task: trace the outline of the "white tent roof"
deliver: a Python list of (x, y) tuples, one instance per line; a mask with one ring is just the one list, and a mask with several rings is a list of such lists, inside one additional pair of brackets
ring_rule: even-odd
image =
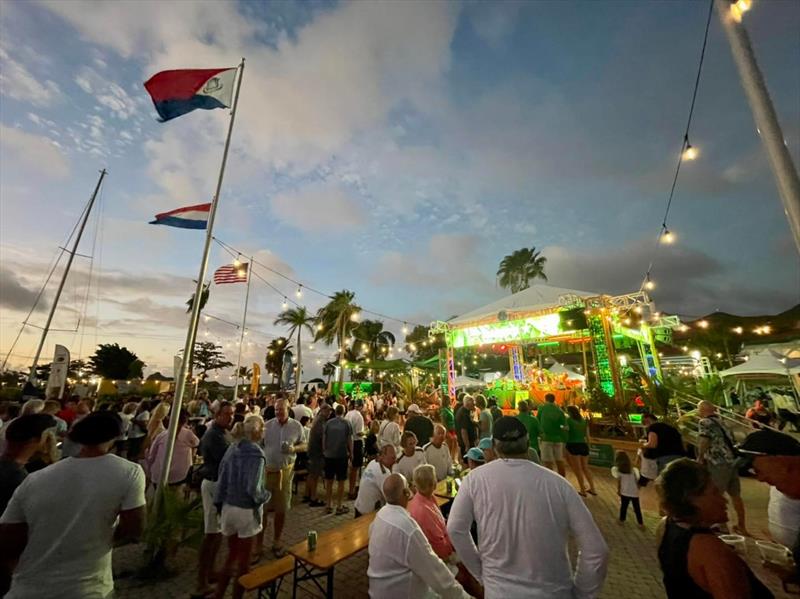
[(568, 295), (575, 295), (582, 298), (599, 296), (599, 293), (564, 288), (541, 284), (534, 284), (529, 288), (468, 312), (448, 321), (451, 326), (491, 316), (495, 316), (502, 311), (534, 311), (556, 306), (560, 304), (559, 298)]
[(465, 387), (480, 386), (482, 387), (486, 384), (481, 380), (461, 375), (455, 377), (455, 388)]
[(548, 369), (551, 373), (556, 374), (567, 374), (567, 378), (574, 380), (585, 381), (585, 376), (582, 375), (568, 368), (562, 364), (558, 362), (556, 362)]
[(800, 364), (795, 364), (791, 361), (782, 362), (780, 357), (771, 351), (766, 350), (752, 353), (747, 361), (741, 364), (718, 373), (720, 377), (724, 377), (742, 375), (748, 375), (771, 374), (787, 376), (800, 373)]

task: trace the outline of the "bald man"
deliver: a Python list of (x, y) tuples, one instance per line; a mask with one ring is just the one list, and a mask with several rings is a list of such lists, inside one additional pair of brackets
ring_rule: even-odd
[(722, 493), (727, 493), (730, 497), (737, 515), (737, 524), (734, 530), (740, 534), (748, 534), (745, 519), (745, 510), (740, 491), (740, 483), (737, 469), (733, 435), (725, 426), (713, 403), (703, 400), (698, 405), (698, 436), (697, 455), (698, 462), (705, 465), (709, 472), (713, 481)]
[(443, 599), (466, 599), (470, 597), (455, 579), (454, 574), (434, 552), (418, 524), (411, 517), (406, 509), (411, 493), (407, 481), (403, 475), (395, 473), (387, 477), (383, 485), (383, 493), (388, 503), (379, 510), (370, 528), (368, 577), (369, 581), (369, 596), (374, 599), (415, 599), (428, 595), (431, 590)]

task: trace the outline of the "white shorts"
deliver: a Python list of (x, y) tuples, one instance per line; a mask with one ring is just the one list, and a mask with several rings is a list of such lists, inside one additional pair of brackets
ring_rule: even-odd
[(204, 518), (204, 534), (218, 534), (221, 532), (220, 519), (218, 515), (217, 510), (214, 504), (214, 499), (218, 482), (204, 479), (201, 484), (201, 494)]
[(565, 443), (540, 441), (541, 457), (542, 462), (548, 462), (563, 461), (564, 457), (564, 451)]
[(251, 508), (247, 509), (225, 504), (222, 509), (221, 520), (221, 529), (224, 536), (231, 536), (235, 535), (242, 539), (252, 537), (258, 534), (262, 529), (263, 505), (256, 509)]

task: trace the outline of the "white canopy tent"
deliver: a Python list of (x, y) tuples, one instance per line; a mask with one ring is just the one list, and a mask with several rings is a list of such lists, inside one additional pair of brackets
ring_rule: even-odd
[(455, 388), (472, 387), (484, 387), (487, 385), (482, 380), (476, 379), (464, 375), (460, 375), (455, 378)]
[(554, 374), (566, 374), (569, 380), (575, 380), (585, 382), (585, 376), (578, 373), (568, 368), (560, 362), (555, 362), (548, 370)]
[(745, 376), (772, 375), (785, 376), (789, 377), (795, 374), (800, 374), (800, 365), (796, 361), (783, 358), (771, 351), (766, 350), (750, 354), (747, 361), (734, 367), (719, 372), (719, 376), (723, 378), (731, 376)]

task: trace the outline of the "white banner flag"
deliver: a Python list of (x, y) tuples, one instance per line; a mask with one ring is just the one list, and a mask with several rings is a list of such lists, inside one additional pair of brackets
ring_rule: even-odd
[(56, 345), (47, 385), (47, 390), (46, 397), (51, 398), (55, 396), (59, 399), (61, 399), (68, 376), (69, 365), (70, 361), (70, 354), (68, 349), (61, 345)]

